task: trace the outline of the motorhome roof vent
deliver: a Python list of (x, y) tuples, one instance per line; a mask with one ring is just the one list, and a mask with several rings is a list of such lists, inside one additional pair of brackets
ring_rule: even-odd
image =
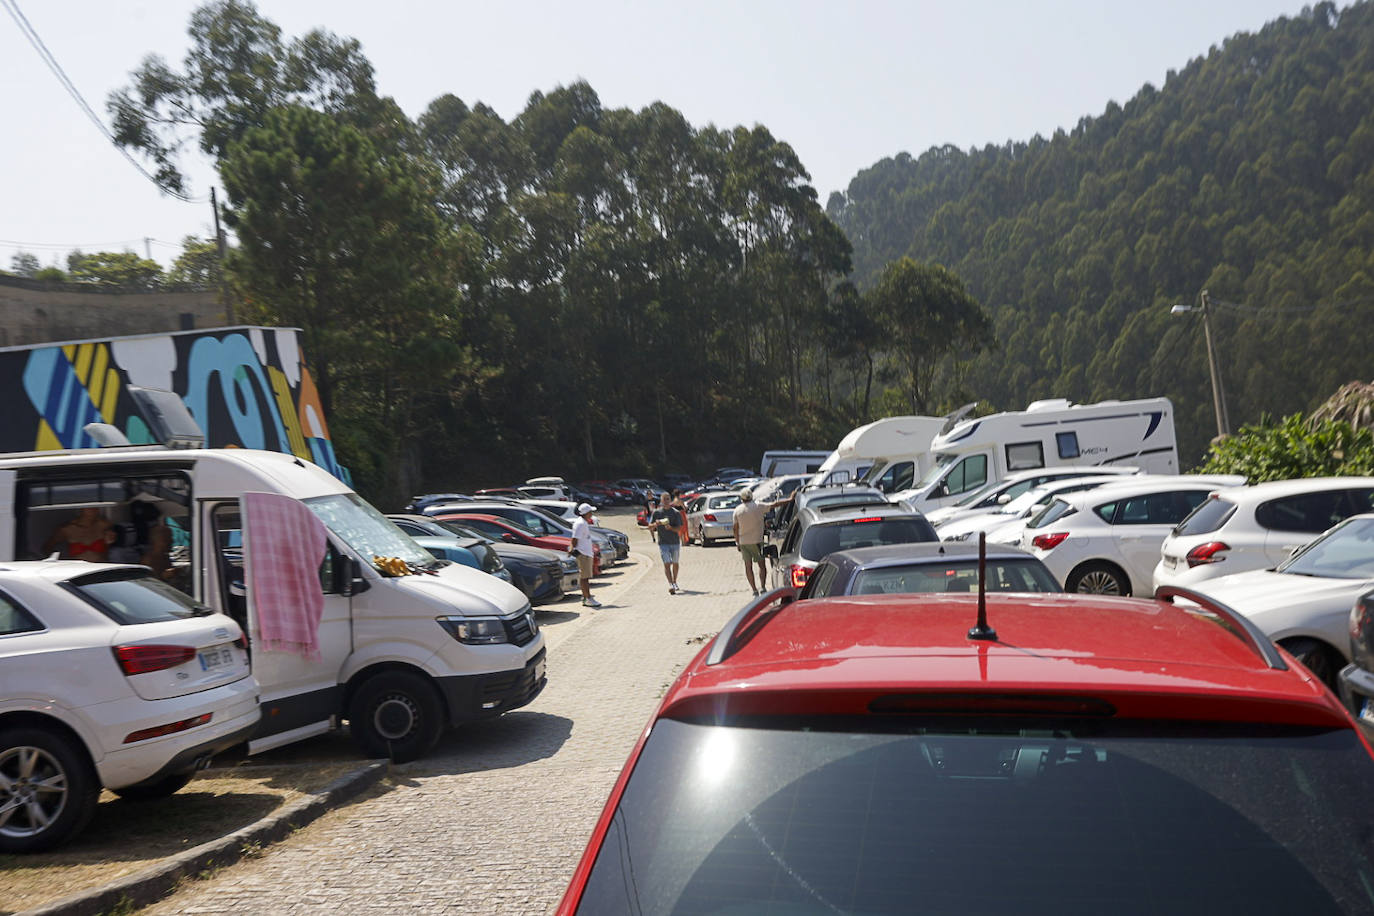
[(130, 441), (125, 434), (116, 427), (110, 424), (98, 422), (93, 422), (85, 425), (82, 430), (94, 440), (99, 447), (109, 447), (130, 446)]
[(1054, 410), (1067, 409), (1072, 405), (1069, 399), (1052, 399), (1038, 400), (1033, 402), (1027, 407), (1026, 412), (1033, 412), (1047, 410)]
[(169, 448), (204, 448), (204, 433), (189, 411), (181, 397), (174, 392), (162, 389), (140, 387), (130, 385), (127, 390), (137, 406), (139, 414), (147, 424), (153, 440)]

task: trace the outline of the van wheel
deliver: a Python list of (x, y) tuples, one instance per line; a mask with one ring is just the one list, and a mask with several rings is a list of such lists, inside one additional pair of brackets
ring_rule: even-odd
[(1085, 563), (1073, 571), (1065, 582), (1066, 590), (1072, 592), (1124, 596), (1131, 596), (1131, 590), (1129, 581), (1122, 571), (1111, 564), (1100, 562)]
[(95, 810), (100, 788), (95, 774), (81, 747), (65, 735), (36, 727), (0, 730), (0, 853), (32, 852), (50, 848), (64, 842), (86, 825)]
[(350, 729), (354, 742), (370, 758), (388, 758), (396, 763), (408, 762), (423, 756), (436, 744), (443, 730), (443, 705), (434, 686), (424, 677), (410, 672), (390, 671), (372, 676), (357, 689), (349, 706)]
[(115, 794), (123, 799), (136, 801), (158, 799), (167, 797), (174, 794), (189, 783), (194, 776), (194, 772), (170, 775), (154, 781), (137, 784), (110, 790)]
[(1337, 675), (1340, 665), (1332, 649), (1318, 640), (1309, 638), (1296, 638), (1280, 642), (1284, 649), (1307, 668), (1319, 680), (1332, 690), (1339, 690)]

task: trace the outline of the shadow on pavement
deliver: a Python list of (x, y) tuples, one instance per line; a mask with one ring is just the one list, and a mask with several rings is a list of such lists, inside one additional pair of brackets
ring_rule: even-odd
[(393, 771), (409, 776), (445, 775), (516, 767), (553, 756), (571, 736), (572, 720), (565, 717), (530, 711), (516, 710), (496, 719), (450, 729), (426, 759), (394, 767)]

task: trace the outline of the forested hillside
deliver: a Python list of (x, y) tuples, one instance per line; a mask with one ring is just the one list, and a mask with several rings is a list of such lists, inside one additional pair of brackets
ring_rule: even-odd
[(885, 160), (860, 173), (826, 208), (853, 243), (854, 279), (861, 287), (875, 281), (888, 262), (902, 255), (953, 269), (992, 316), (998, 349), (973, 357), (960, 386), (945, 389), (946, 402), (977, 396), (998, 409), (1019, 409), (1033, 399), (1059, 395), (1079, 401), (1164, 394), (1175, 400), (1185, 464), (1196, 462), (1216, 429), (1201, 325), (1196, 314), (1169, 314), (1173, 303), (1196, 304), (1206, 288), (1233, 429), (1261, 418), (1309, 410), (1349, 380), (1371, 378), (1371, 320), (1374, 316), (1374, 7), (1363, 2), (1342, 10), (1326, 2), (1250, 34), (1236, 35), (1167, 77), (1162, 88), (1146, 85), (1135, 97), (1052, 137), (964, 151), (948, 146)]

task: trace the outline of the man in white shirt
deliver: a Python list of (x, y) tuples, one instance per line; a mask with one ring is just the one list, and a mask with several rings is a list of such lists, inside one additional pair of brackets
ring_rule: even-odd
[(579, 583), (583, 598), (581, 605), (596, 608), (602, 605), (591, 596), (590, 583), (593, 571), (594, 548), (591, 531), (590, 519), (596, 508), (584, 502), (576, 507), (577, 520), (572, 524), (572, 537), (569, 547), (569, 555), (576, 555), (579, 571)]
[[(741, 502), (733, 512), (733, 531), (737, 546), (743, 558), (746, 577), (752, 592), (756, 596), (766, 589), (765, 560), (762, 552), (765, 518), (769, 509), (791, 500), (795, 492), (783, 500), (755, 501), (751, 489), (746, 488), (740, 494)], [(755, 582), (754, 565), (758, 567), (758, 583)]]

